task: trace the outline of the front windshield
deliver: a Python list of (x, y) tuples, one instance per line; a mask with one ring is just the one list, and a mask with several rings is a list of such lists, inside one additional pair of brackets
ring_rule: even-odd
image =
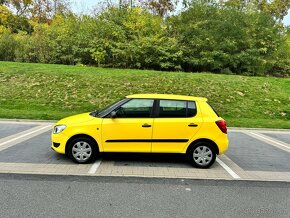
[(106, 115), (112, 110), (119, 104), (127, 100), (128, 99), (123, 99), (121, 100), (120, 100), (116, 102), (115, 102), (112, 104), (102, 109), (98, 112), (96, 116), (98, 117), (102, 117)]

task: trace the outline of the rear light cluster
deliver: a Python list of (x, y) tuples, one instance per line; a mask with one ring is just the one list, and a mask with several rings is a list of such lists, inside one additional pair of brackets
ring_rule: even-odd
[(223, 133), (227, 134), (227, 130), (226, 121), (224, 120), (219, 120), (215, 122), (216, 124)]

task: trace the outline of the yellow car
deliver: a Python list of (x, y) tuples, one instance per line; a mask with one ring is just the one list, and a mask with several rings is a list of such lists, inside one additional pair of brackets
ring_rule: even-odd
[(52, 139), (52, 149), (59, 153), (68, 155), (74, 162), (81, 163), (89, 163), (96, 159), (99, 152), (131, 152), (154, 153), (179, 153), (186, 154), (189, 160), (195, 167), (204, 168), (210, 167), (215, 161), (216, 155), (223, 154), (228, 148), (228, 143), (226, 122), (215, 112), (207, 102), (206, 98), (176, 95), (152, 94), (139, 94), (135, 95), (131, 95), (117, 102), (98, 112), (85, 113), (65, 118), (57, 122), (53, 128)]

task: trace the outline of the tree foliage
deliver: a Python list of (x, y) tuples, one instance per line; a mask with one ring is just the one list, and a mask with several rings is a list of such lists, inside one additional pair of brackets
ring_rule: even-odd
[[(217, 73), (228, 73), (252, 75), (289, 75), (290, 60), (289, 35), (282, 23), (277, 22), (277, 18), (266, 10), (250, 9), (246, 7), (240, 8), (234, 5), (234, 0), (228, 1), (226, 5), (216, 1), (195, 0), (180, 14), (163, 16), (168, 12), (161, 12), (156, 13), (146, 7), (130, 7), (125, 5), (121, 7), (110, 6), (96, 15), (76, 15), (69, 11), (64, 1), (58, 1), (59, 7), (51, 1), (33, 0), (29, 6), (31, 14), (26, 16), (15, 13), (5, 4), (0, 5), (0, 60), (48, 63), (93, 65), (107, 67), (132, 68), (196, 72), (205, 71)], [(48, 5), (40, 3), (45, 1)]]
[(174, 11), (175, 8), (178, 2), (178, 0), (139, 0), (142, 6), (150, 10), (153, 14), (158, 15), (162, 17), (166, 16), (168, 13)]
[(290, 0), (274, 0), (270, 1), (266, 0), (246, 0), (248, 1), (242, 0), (230, 0), (226, 1), (222, 1), (223, 4), (245, 10), (252, 10), (261, 12), (268, 13), (274, 17), (276, 19), (280, 21), (288, 14), (288, 11), (290, 7)]
[[(190, 71), (196, 71), (231, 72), (240, 73), (247, 72), (248, 74), (259, 75), (274, 69), (277, 61), (277, 51), (283, 47), (289, 49), (284, 39), (281, 34), (281, 26), (276, 24), (271, 16), (265, 13), (252, 13), (242, 12), (238, 10), (226, 9), (222, 9), (215, 7), (196, 4), (180, 15), (173, 19), (173, 29), (179, 40), (183, 54), (183, 69)], [(289, 57), (288, 53), (285, 57)]]
[(18, 33), (18, 31), (25, 31), (29, 33), (31, 33), (32, 29), (32, 27), (29, 23), (28, 19), (24, 16), (20, 15), (14, 15), (12, 11), (8, 9), (5, 5), (1, 5), (0, 3), (0, 35), (5, 30), (9, 31), (13, 33)]

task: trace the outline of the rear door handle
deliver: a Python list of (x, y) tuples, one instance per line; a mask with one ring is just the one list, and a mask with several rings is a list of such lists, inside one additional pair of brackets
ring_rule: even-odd
[(199, 125), (192, 123), (191, 123), (187, 126), (192, 127), (197, 127)]
[(151, 125), (150, 125), (146, 123), (141, 126), (145, 128), (151, 127)]

